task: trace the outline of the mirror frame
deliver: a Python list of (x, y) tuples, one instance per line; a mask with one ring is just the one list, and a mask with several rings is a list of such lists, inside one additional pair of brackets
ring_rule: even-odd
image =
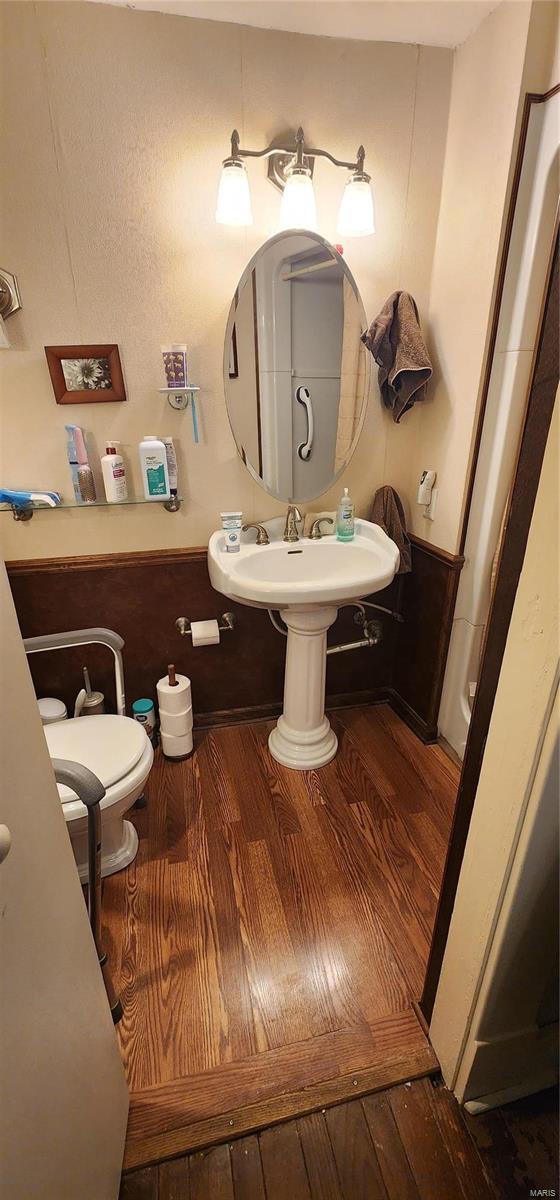
[(238, 457), (253, 479), (267, 495), (281, 503), (311, 503), (327, 492), (344, 473), (352, 459), (362, 432), (371, 392), (372, 367), (370, 354), (365, 355), (365, 375), (364, 398), (355, 436), (344, 464), (333, 476), (328, 487), (316, 495), (300, 501), (281, 498), (267, 489), (262, 479), (247, 460), (242, 456), (230, 414), (227, 395), (227, 381), (229, 377), (230, 347), (236, 312), (235, 299), (250, 276), (257, 262), (266, 248), (289, 236), (298, 235), (308, 236), (319, 245), (328, 249), (340, 264), (345, 276), (349, 282), (361, 311), (361, 322), (364, 333), (368, 327), (364, 305), (357, 284), (351, 271), (346, 262), (335, 246), (320, 234), (304, 229), (283, 230), (261, 244), (246, 265), (236, 287), (230, 305), (225, 333), (222, 376), (225, 402), (228, 420)]

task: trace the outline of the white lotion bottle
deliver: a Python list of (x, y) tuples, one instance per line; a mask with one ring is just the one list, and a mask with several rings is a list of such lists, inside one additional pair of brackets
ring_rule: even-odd
[(145, 500), (151, 501), (166, 500), (170, 499), (170, 491), (166, 449), (164, 443), (154, 435), (146, 435), (139, 446), (139, 454)]
[(125, 467), (123, 458), (117, 448), (120, 443), (114, 440), (106, 442), (106, 454), (101, 457), (101, 466), (106, 500), (110, 503), (121, 502), (128, 499), (128, 492)]

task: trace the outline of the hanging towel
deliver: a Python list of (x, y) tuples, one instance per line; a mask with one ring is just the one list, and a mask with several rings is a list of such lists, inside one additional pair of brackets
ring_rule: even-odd
[(412, 570), (411, 545), (406, 529), (404, 509), (398, 493), (391, 486), (383, 486), (377, 490), (374, 496), (370, 517), (372, 523), (378, 524), (396, 544), (400, 553), (400, 562), (397, 574), (407, 573)]
[(392, 412), (396, 424), (415, 402), (425, 399), (428, 382), (432, 374), (432, 366), (428, 355), (419, 323), (418, 310), (414, 299), (408, 292), (398, 291), (391, 295), (361, 340), (370, 351), (379, 367), (378, 379), (383, 402)]

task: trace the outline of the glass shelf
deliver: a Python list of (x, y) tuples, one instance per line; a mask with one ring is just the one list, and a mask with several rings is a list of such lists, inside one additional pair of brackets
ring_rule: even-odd
[(35, 512), (55, 512), (59, 510), (81, 510), (88, 511), (103, 507), (113, 509), (134, 505), (162, 505), (168, 512), (176, 512), (181, 508), (182, 497), (174, 496), (169, 499), (148, 500), (144, 497), (129, 499), (117, 502), (110, 502), (106, 500), (100, 499), (90, 503), (63, 502), (52, 507), (48, 505), (32, 503), (24, 506), (18, 506), (7, 503), (0, 503), (0, 512), (11, 513), (16, 521), (27, 521), (31, 519)]

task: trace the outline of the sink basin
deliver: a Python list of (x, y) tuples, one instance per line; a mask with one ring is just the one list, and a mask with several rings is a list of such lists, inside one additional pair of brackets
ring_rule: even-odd
[(399, 553), (397, 546), (378, 526), (363, 520), (357, 520), (354, 540), (348, 543), (339, 542), (333, 534), (317, 540), (303, 538), (293, 544), (282, 541), (284, 520), (279, 518), (265, 523), (270, 539), (269, 546), (256, 546), (254, 529), (243, 534), (239, 553), (227, 553), (222, 530), (211, 535), (208, 551), (208, 568), (213, 587), (231, 599), (250, 606), (281, 610), (287, 629), (287, 642), (283, 713), (269, 737), (269, 748), (274, 758), (287, 767), (300, 770), (315, 769), (328, 763), (336, 754), (337, 740), (324, 711), (325, 698), (327, 631), (336, 619), (338, 606), (352, 600), (358, 600), (389, 585), (398, 569)]
[(210, 537), (208, 555), (209, 574), (213, 586), (225, 595), (240, 602), (267, 608), (282, 609), (289, 606), (339, 604), (347, 600), (358, 599), (386, 587), (392, 580), (399, 564), (399, 553), (395, 544), (378, 526), (363, 520), (357, 520), (355, 538), (349, 543), (339, 542), (334, 535), (324, 536), (320, 540), (302, 539), (294, 544), (282, 541), (283, 519), (265, 523), (271, 540), (269, 546), (256, 546), (254, 530), (242, 535), (242, 543), (238, 553), (233, 554), (226, 552), (223, 533), (219, 530)]

